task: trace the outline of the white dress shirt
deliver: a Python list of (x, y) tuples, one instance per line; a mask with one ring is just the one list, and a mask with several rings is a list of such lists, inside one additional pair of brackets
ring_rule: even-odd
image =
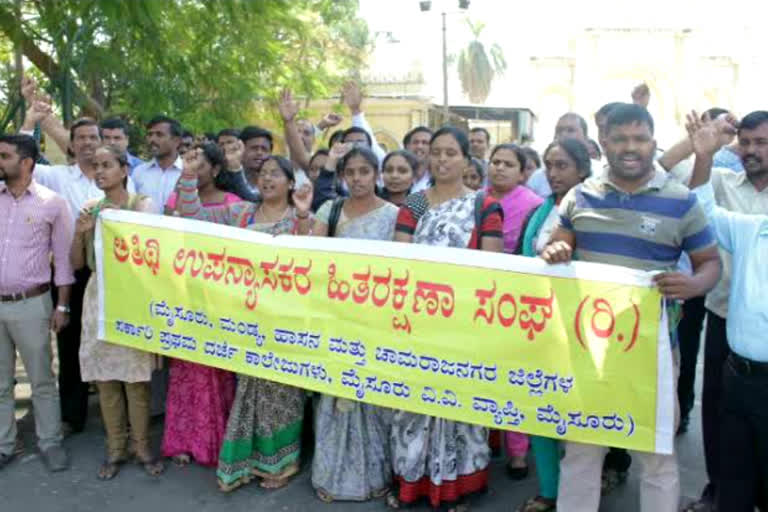
[[(35, 181), (61, 195), (68, 203), (74, 219), (77, 219), (84, 203), (92, 199), (100, 199), (104, 197), (104, 192), (96, 186), (95, 182), (83, 174), (78, 164), (70, 165), (50, 165), (36, 164), (33, 173)], [(127, 191), (132, 194), (137, 192), (132, 179), (128, 178)]]
[(136, 167), (133, 172), (132, 177), (135, 183), (137, 193), (145, 195), (151, 198), (154, 213), (162, 214), (164, 206), (175, 189), (177, 183), (182, 172), (183, 164), (181, 157), (177, 157), (176, 161), (168, 169), (162, 169), (155, 158), (154, 159)]

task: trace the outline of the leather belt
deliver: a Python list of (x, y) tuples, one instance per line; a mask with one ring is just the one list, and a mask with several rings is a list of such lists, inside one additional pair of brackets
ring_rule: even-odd
[(21, 292), (13, 294), (5, 295), (0, 295), (0, 302), (16, 302), (35, 297), (42, 295), (50, 290), (50, 283), (45, 283)]
[(768, 362), (758, 362), (747, 359), (733, 353), (729, 354), (728, 362), (736, 373), (743, 376), (768, 376)]

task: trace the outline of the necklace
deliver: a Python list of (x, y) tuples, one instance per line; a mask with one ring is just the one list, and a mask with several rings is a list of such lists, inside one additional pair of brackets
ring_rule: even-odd
[(279, 218), (275, 220), (274, 221), (267, 217), (263, 207), (263, 203), (262, 202), (259, 206), (259, 210), (260, 214), (265, 221), (268, 222), (274, 222), (276, 223), (284, 219), (288, 214), (291, 208), (289, 204)]

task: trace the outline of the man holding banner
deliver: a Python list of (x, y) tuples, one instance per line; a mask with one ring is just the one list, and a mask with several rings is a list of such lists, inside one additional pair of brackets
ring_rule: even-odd
[[(719, 277), (720, 263), (714, 239), (705, 216), (694, 195), (684, 187), (669, 180), (663, 171), (656, 169), (654, 162), (656, 144), (653, 135), (654, 122), (644, 107), (630, 104), (615, 107), (606, 120), (605, 150), (609, 167), (607, 173), (597, 175), (571, 190), (560, 205), (561, 223), (541, 257), (549, 263), (566, 263), (574, 259), (610, 264), (659, 273), (653, 280), (668, 301), (661, 328), (674, 332), (680, 305), (672, 301), (703, 295), (715, 285)], [(600, 474), (606, 447), (568, 441), (565, 456), (561, 462), (557, 509), (569, 512), (593, 512), (598, 511), (600, 499)], [(677, 512), (679, 497), (679, 475), (675, 454), (639, 453), (643, 466), (640, 501), (642, 512)], [(693, 277), (672, 270), (683, 251), (690, 256), (694, 270)], [(678, 348), (672, 335), (673, 352), (677, 361)], [(679, 408), (675, 404), (676, 422)]]

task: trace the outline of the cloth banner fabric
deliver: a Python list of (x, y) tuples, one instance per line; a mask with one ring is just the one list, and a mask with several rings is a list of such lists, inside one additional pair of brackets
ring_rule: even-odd
[(648, 274), (614, 266), (578, 262), (550, 267), (540, 259), (470, 250), (362, 240), (270, 235), (206, 222), (118, 210), (104, 210), (96, 229), (96, 248), (100, 302), (99, 335), (101, 340), (349, 399), (491, 427), (575, 441), (663, 453), (673, 452), (673, 372), (669, 336), (660, 296)]

